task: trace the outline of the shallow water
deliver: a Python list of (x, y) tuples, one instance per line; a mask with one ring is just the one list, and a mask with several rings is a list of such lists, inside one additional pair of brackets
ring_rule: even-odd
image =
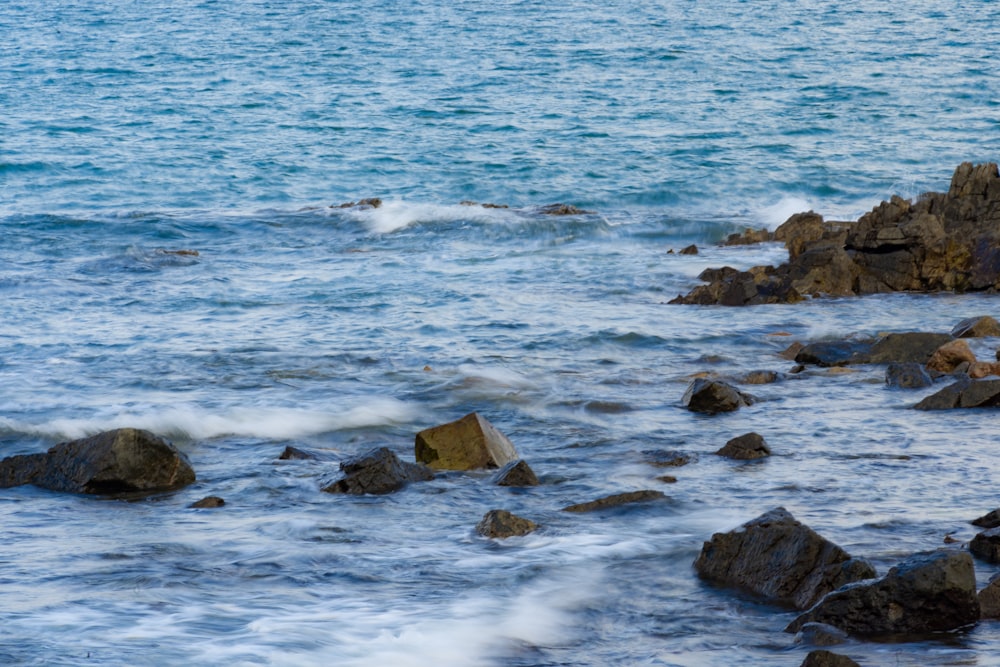
[[(744, 387), (762, 400), (734, 414), (706, 417), (687, 412), (679, 402), (693, 374), (792, 369), (778, 354), (793, 341), (907, 330), (946, 331), (964, 317), (997, 312), (991, 295), (894, 295), (737, 309), (666, 305), (708, 266), (780, 263), (787, 255), (779, 245), (720, 248), (714, 242), (749, 225), (775, 225), (798, 209), (851, 218), (890, 194), (942, 190), (959, 161), (995, 159), (997, 88), (988, 50), (998, 26), (990, 3), (911, 3), (904, 12), (864, 1), (847, 8), (769, 3), (569, 3), (377, 3), (360, 8), (327, 2), (184, 2), (64, 7), (23, 0), (0, 6), (6, 42), (0, 46), (0, 296), (0, 455), (36, 452), (61, 441), (121, 426), (143, 427), (168, 437), (188, 455), (199, 477), (189, 489), (136, 502), (76, 497), (23, 487), (0, 493), (0, 662), (19, 665), (157, 664), (296, 665), (799, 665), (809, 649), (781, 631), (794, 614), (698, 581), (691, 567), (703, 541), (779, 505), (882, 572), (906, 555), (974, 536), (969, 520), (993, 508), (995, 416), (991, 411), (924, 413), (909, 409), (928, 392), (885, 389), (882, 367), (788, 375), (776, 384)], [(385, 497), (340, 497), (319, 492), (342, 459), (384, 444), (411, 461), (415, 432), (476, 410), (507, 434), (544, 483), (532, 489), (496, 488), (485, 473), (446, 474)], [(850, 643), (836, 649), (867, 665), (992, 665), (1000, 646), (998, 625), (988, 622), (963, 635), (903, 644)], [(480, 539), (473, 528), (486, 511), (501, 507), (539, 522), (539, 533), (503, 541)], [(560, 507), (645, 487), (668, 494), (661, 502), (590, 515), (562, 513)], [(752, 430), (762, 433), (776, 454), (763, 462), (735, 463), (712, 455), (728, 438)], [(285, 445), (330, 452), (332, 461), (277, 461)], [(648, 460), (665, 449), (696, 456), (688, 466), (664, 470)], [(594, 211), (570, 217), (541, 216), (536, 208), (560, 200)], [(368, 195), (384, 197), (379, 210), (329, 208)], [(195, 510), (187, 505), (209, 494), (225, 497), (223, 509)], [(998, 340), (976, 341), (979, 358), (993, 358)], [(510, 204), (509, 210), (462, 206), (464, 199)], [(694, 242), (700, 255), (668, 254)], [(977, 562), (981, 585), (996, 572)]]

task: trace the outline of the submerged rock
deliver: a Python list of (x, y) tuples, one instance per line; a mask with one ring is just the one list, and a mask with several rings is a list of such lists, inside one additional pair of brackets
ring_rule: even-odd
[(984, 619), (1000, 619), (1000, 576), (995, 575), (990, 581), (977, 595), (980, 605), (980, 616)]
[(750, 432), (732, 439), (716, 452), (717, 455), (733, 459), (742, 460), (753, 460), (767, 457), (771, 455), (771, 450), (762, 436), (754, 432)]
[(795, 640), (796, 643), (806, 644), (816, 646), (829, 646), (843, 644), (849, 639), (849, 635), (838, 628), (822, 623), (817, 623), (813, 622), (804, 624), (800, 630), (796, 633)]
[(806, 609), (824, 595), (845, 584), (876, 576), (874, 569), (867, 561), (852, 558), (847, 552), (798, 521), (784, 508), (778, 507), (728, 533), (716, 533), (705, 543), (694, 565), (699, 576), (714, 583), (747, 590), (772, 602), (790, 605), (799, 609)]
[(188, 507), (193, 508), (201, 509), (205, 508), (217, 508), (222, 507), (226, 504), (223, 498), (216, 496), (208, 496), (193, 503)]
[(691, 411), (711, 414), (734, 411), (742, 407), (753, 404), (755, 400), (752, 395), (742, 392), (726, 382), (702, 378), (698, 378), (691, 383), (682, 399), (683, 404)]
[(57, 444), (44, 453), (9, 457), (0, 461), (0, 488), (29, 484), (50, 490), (101, 495), (138, 494), (178, 489), (195, 482), (195, 474), (186, 457), (169, 442), (145, 430), (130, 428), (121, 428), (85, 438)]
[(415, 455), (418, 462), (426, 464), (436, 469), (457, 470), (466, 470), (502, 467), (520, 458), (512, 442), (486, 419), (474, 412), (456, 421), (423, 430), (416, 435), (415, 444)]
[(785, 630), (796, 633), (807, 622), (820, 622), (835, 626), (853, 635), (879, 637), (915, 635), (956, 630), (976, 623), (980, 616), (973, 562), (969, 554), (957, 551), (938, 551), (928, 554), (918, 554), (894, 566), (882, 579), (846, 586), (827, 595), (813, 607), (798, 617)]
[(539, 486), (539, 481), (536, 475), (529, 465), (524, 461), (519, 459), (503, 467), (494, 477), (494, 483), (499, 486), (516, 487), (520, 487)]
[(370, 451), (357, 457), (343, 461), (339, 466), (343, 474), (342, 478), (322, 488), (323, 492), (354, 494), (386, 494), (399, 490), (410, 482), (431, 480), (435, 475), (428, 466), (401, 461), (393, 451), (384, 446)]
[(523, 536), (535, 531), (538, 527), (536, 523), (527, 519), (517, 516), (505, 510), (495, 509), (486, 513), (476, 527), (476, 532), (485, 537), (502, 539), (515, 536)]
[(564, 507), (562, 511), (580, 513), (598, 511), (629, 504), (647, 502), (662, 499), (666, 497), (662, 492), (653, 490), (641, 490), (611, 495), (592, 501), (572, 505)]

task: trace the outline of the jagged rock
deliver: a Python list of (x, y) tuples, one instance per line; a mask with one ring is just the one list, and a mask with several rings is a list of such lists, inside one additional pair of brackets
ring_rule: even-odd
[(800, 667), (860, 667), (860, 665), (849, 657), (833, 653), (827, 650), (814, 650), (809, 653), (803, 662)]
[(970, 541), (969, 548), (971, 553), (981, 559), (991, 563), (1000, 563), (1000, 527), (994, 527), (979, 533)]
[(340, 469), (343, 474), (342, 478), (322, 488), (323, 492), (353, 494), (386, 494), (399, 490), (410, 482), (431, 480), (435, 475), (428, 466), (401, 461), (393, 451), (385, 447), (372, 450), (360, 456), (343, 461), (340, 465)]
[(977, 595), (980, 604), (981, 618), (986, 619), (1000, 619), (1000, 576), (995, 575), (990, 581)]
[(518, 487), (539, 486), (539, 481), (536, 475), (529, 465), (523, 460), (519, 459), (504, 466), (494, 477), (494, 483), (499, 486)]
[(770, 449), (762, 436), (754, 432), (750, 432), (729, 440), (725, 445), (716, 452), (717, 455), (733, 459), (742, 460), (750, 460), (768, 457), (772, 454)]
[(886, 384), (890, 387), (908, 389), (924, 388), (932, 385), (933, 381), (922, 364), (914, 362), (907, 363), (891, 363), (887, 366), (886, 373)]
[(61, 443), (54, 446), (45, 453), (13, 456), (0, 461), (0, 488), (29, 484), (56, 491), (105, 495), (138, 494), (178, 489), (195, 481), (195, 474), (185, 455), (164, 439), (145, 430), (130, 428), (121, 428), (85, 438)]
[(995, 337), (1000, 336), (1000, 322), (989, 316), (980, 316), (962, 320), (951, 330), (951, 335), (957, 338), (980, 337)]
[(778, 227), (774, 233), (774, 240), (784, 243), (789, 252), (790, 259), (794, 259), (802, 253), (805, 247), (823, 239), (827, 230), (822, 216), (812, 211), (794, 214)]
[(747, 372), (735, 380), (744, 384), (759, 385), (775, 383), (781, 380), (781, 375), (775, 371), (767, 370), (758, 370)]
[(948, 374), (954, 372), (957, 367), (964, 363), (971, 364), (976, 362), (976, 358), (965, 339), (954, 339), (942, 345), (934, 351), (926, 365), (927, 370)]
[(732, 233), (720, 244), (724, 246), (753, 245), (774, 240), (774, 235), (766, 228), (755, 229), (751, 228), (746, 228), (743, 233)]
[(728, 533), (716, 533), (703, 547), (694, 567), (702, 578), (723, 585), (745, 589), (770, 601), (805, 609), (825, 594), (845, 584), (875, 576), (874, 568), (866, 561), (852, 558), (847, 552), (798, 521), (784, 508), (778, 507)]
[(379, 198), (365, 198), (356, 202), (352, 201), (343, 203), (338, 205), (331, 206), (331, 208), (340, 208), (344, 209), (348, 208), (375, 209), (381, 207), (383, 201)]
[(427, 464), (436, 469), (465, 470), (502, 467), (520, 458), (512, 442), (483, 417), (473, 412), (456, 421), (423, 430), (416, 435), (415, 444), (415, 455), (418, 462)]
[(711, 414), (734, 411), (742, 407), (752, 405), (756, 399), (751, 395), (740, 391), (726, 382), (702, 378), (698, 378), (691, 383), (682, 399), (682, 403), (691, 411)]
[(956, 630), (977, 622), (981, 613), (976, 593), (976, 582), (972, 558), (968, 553), (956, 551), (939, 551), (928, 554), (918, 554), (894, 566), (882, 579), (845, 586), (827, 595), (814, 606), (797, 618), (785, 629), (789, 632), (797, 632), (806, 622), (827, 623), (856, 636), (889, 636), (912, 635)]
[(972, 521), (970, 524), (987, 529), (1000, 527), (1000, 509), (996, 509)]
[(914, 407), (921, 410), (931, 410), (961, 408), (996, 407), (1000, 406), (1000, 380), (971, 380), (967, 378), (963, 378), (918, 402)]
[(216, 496), (208, 496), (193, 503), (188, 507), (193, 508), (218, 508), (224, 506), (225, 502), (223, 498)]
[(505, 510), (495, 509), (486, 513), (476, 527), (476, 531), (485, 537), (504, 539), (509, 537), (526, 535), (536, 530), (539, 526), (534, 522), (515, 515)]
[(666, 497), (662, 492), (653, 490), (642, 490), (611, 495), (592, 501), (572, 505), (564, 507), (562, 511), (578, 513), (583, 513), (603, 510), (628, 504), (641, 503), (662, 499)]

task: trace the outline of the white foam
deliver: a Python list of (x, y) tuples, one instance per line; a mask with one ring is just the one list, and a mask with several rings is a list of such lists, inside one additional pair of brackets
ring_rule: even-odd
[(362, 222), (374, 233), (387, 234), (418, 224), (441, 222), (468, 221), (487, 223), (510, 218), (511, 214), (507, 209), (496, 209), (473, 205), (446, 205), (408, 202), (400, 200), (384, 202), (379, 208), (367, 209), (346, 209), (345, 214)]
[(809, 201), (800, 197), (784, 197), (779, 201), (769, 206), (764, 207), (758, 214), (761, 224), (766, 225), (769, 230), (773, 231), (790, 217), (794, 214), (814, 210), (813, 204)]

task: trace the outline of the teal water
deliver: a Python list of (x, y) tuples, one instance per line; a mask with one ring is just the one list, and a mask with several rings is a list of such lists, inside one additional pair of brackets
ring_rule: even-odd
[[(943, 190), (958, 162), (997, 160), (999, 87), (993, 60), (1000, 12), (987, 2), (834, 5), (819, 2), (445, 3), (240, 2), (50, 3), (10, 0), (0, 16), (0, 455), (35, 452), (64, 440), (119, 426), (148, 427), (186, 451), (200, 480), (184, 492), (133, 503), (64, 496), (24, 487), (0, 492), (0, 663), (19, 665), (799, 665), (808, 649), (781, 631), (791, 614), (698, 581), (690, 567), (703, 541), (779, 505), (883, 572), (905, 555), (975, 535), (967, 521), (995, 508), (995, 415), (913, 413), (920, 395), (886, 390), (879, 367), (848, 374), (798, 376), (749, 390), (765, 399), (750, 409), (711, 419), (690, 414), (679, 403), (692, 373), (791, 369), (777, 354), (793, 340), (908, 330), (946, 331), (966, 316), (997, 313), (995, 295), (897, 295), (742, 309), (666, 306), (708, 266), (780, 263), (780, 246), (717, 248), (723, 235), (811, 208), (833, 218), (855, 217), (891, 194)], [(508, 434), (546, 484), (522, 492), (491, 486), (483, 475), (444, 475), (391, 496), (347, 499), (318, 492), (337, 464), (275, 461), (285, 445), (328, 450), (335, 461), (384, 444), (412, 461), (413, 433), (474, 410)], [(1000, 648), (1000, 630), (988, 621), (967, 634), (893, 645), (853, 642), (838, 649), (867, 665), (992, 665)], [(670, 500), (627, 512), (567, 516), (558, 508), (611, 493), (660, 488)], [(498, 506), (542, 523), (539, 533), (496, 544), (474, 535), (475, 522)], [(763, 464), (735, 465), (711, 455), (725, 440), (752, 429), (764, 434), (777, 455)], [(697, 458), (665, 485), (645, 452), (682, 449)], [(568, 202), (591, 212), (565, 217), (541, 215), (539, 206)], [(192, 511), (188, 504), (211, 493), (227, 499), (224, 509)], [(382, 197), (378, 210), (330, 207), (366, 197)], [(997, 340), (977, 341), (980, 358), (993, 358)], [(691, 243), (702, 248), (698, 256), (667, 254)], [(506, 210), (460, 204), (465, 200), (506, 204)], [(980, 584), (996, 572), (977, 562)]]

